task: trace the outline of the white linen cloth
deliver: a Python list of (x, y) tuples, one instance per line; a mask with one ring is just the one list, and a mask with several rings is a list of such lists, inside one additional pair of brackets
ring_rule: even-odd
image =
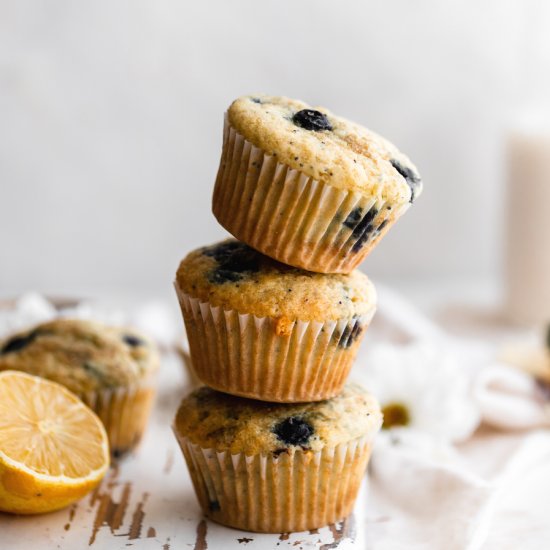
[[(478, 410), (478, 422), (469, 419), (470, 430), (458, 437), (443, 438), (440, 429), (434, 430), (424, 421), (419, 427), (402, 428), (383, 433), (377, 440), (371, 461), (367, 513), (368, 550), (505, 550), (509, 549), (536, 550), (550, 547), (550, 430), (541, 429), (550, 426), (549, 401), (530, 375), (495, 361), (496, 349), (449, 337), (398, 295), (385, 288), (379, 288), (379, 315), (387, 334), (397, 335), (397, 341), (407, 344), (396, 360), (403, 359), (403, 376), (409, 375), (407, 369), (414, 368), (414, 356), (418, 354), (420, 363), (426, 363), (422, 350), (429, 347), (440, 351), (442, 363), (450, 353), (457, 361), (457, 367), (469, 381), (469, 394), (463, 397), (462, 409)], [(360, 356), (353, 375), (369, 387), (370, 382), (368, 360), (377, 356), (371, 352)], [(425, 373), (426, 378), (438, 368), (438, 360), (431, 360)], [(370, 348), (376, 348), (376, 338), (370, 338)], [(418, 393), (423, 392), (422, 387), (416, 384)], [(451, 385), (456, 383), (456, 379), (448, 378)], [(422, 400), (426, 396), (419, 394), (416, 400)]]

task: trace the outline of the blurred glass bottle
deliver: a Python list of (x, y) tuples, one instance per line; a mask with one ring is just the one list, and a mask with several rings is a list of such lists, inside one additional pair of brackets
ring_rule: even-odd
[(507, 206), (506, 284), (506, 304), (508, 315), (512, 320), (534, 324), (550, 322), (550, 3), (539, 0), (530, 0), (525, 2), (524, 50), (521, 61), (522, 69), (519, 109), (508, 137), (507, 150), (508, 197)]

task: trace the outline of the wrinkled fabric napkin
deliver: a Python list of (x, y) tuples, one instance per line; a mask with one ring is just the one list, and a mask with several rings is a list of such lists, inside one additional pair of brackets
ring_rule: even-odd
[(550, 431), (542, 428), (550, 426), (549, 399), (532, 376), (497, 361), (498, 350), (494, 347), (450, 337), (401, 297), (388, 288), (379, 288), (379, 317), (386, 337), (394, 340), (390, 346), (373, 337), (358, 360), (352, 375), (376, 393), (383, 408), (404, 402), (410, 413), (410, 425), (383, 430), (376, 442), (370, 467), (367, 513), (367, 548), (373, 550), (478, 550), (535, 549), (550, 548), (550, 522), (546, 519), (550, 501)]

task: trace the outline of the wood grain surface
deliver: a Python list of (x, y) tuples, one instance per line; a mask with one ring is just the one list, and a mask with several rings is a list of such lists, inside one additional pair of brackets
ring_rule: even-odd
[[(174, 550), (178, 549), (211, 550), (292, 548), (301, 549), (317, 548), (321, 550), (365, 547), (361, 545), (363, 521), (356, 521), (354, 516), (341, 523), (305, 533), (270, 535), (252, 533), (226, 528), (204, 519), (201, 515), (183, 459), (171, 430), (171, 423), (180, 400), (188, 389), (190, 382), (177, 354), (164, 356), (159, 381), (159, 391), (150, 424), (143, 442), (134, 454), (113, 464), (102, 484), (82, 501), (62, 511), (42, 516), (28, 517), (0, 514), (0, 550), (47, 550), (52, 549), (73, 550), (88, 549), (94, 550), (139, 549)], [(356, 517), (360, 517), (360, 510), (356, 510)]]

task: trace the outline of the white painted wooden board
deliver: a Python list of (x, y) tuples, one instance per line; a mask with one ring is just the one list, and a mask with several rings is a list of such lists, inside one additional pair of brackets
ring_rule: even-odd
[(178, 358), (168, 355), (163, 362), (159, 380), (159, 392), (150, 424), (142, 444), (133, 455), (122, 460), (112, 468), (98, 489), (77, 504), (68, 509), (48, 515), (29, 517), (0, 514), (0, 550), (77, 550), (89, 548), (95, 550), (135, 549), (140, 550), (170, 550), (192, 548), (197, 550), (268, 549), (333, 549), (364, 548), (364, 491), (360, 494), (355, 514), (344, 522), (311, 532), (275, 535), (258, 534), (230, 529), (203, 519), (180, 451), (171, 430), (172, 419), (187, 386), (186, 374)]

